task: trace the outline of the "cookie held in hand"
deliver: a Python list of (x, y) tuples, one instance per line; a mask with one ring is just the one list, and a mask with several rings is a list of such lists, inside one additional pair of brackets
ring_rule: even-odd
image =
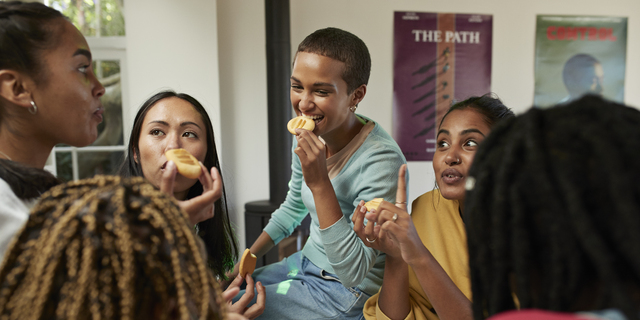
[(244, 252), (241, 259), (239, 267), (239, 273), (243, 278), (248, 274), (252, 274), (254, 270), (256, 265), (257, 257), (249, 251), (251, 250), (247, 248)]
[(303, 116), (299, 116), (290, 120), (287, 125), (287, 128), (292, 134), (296, 135), (295, 129), (304, 129), (309, 131), (313, 131), (315, 127), (315, 123), (314, 120), (307, 118)]
[(367, 208), (367, 211), (372, 211), (370, 210), (376, 209), (376, 211), (383, 200), (383, 198), (374, 198), (374, 199), (367, 202), (363, 205)]
[(198, 178), (201, 174), (201, 168), (197, 159), (187, 151), (184, 149), (172, 149), (165, 152), (167, 160), (173, 161), (176, 165), (178, 172), (182, 175), (188, 178), (193, 179)]

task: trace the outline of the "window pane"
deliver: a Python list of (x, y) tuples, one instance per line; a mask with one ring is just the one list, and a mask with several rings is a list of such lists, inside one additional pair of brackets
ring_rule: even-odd
[(123, 0), (100, 0), (101, 8), (101, 36), (125, 36), (125, 27), (123, 14), (124, 10)]
[(73, 180), (72, 165), (72, 157), (71, 152), (55, 152), (56, 162), (56, 171), (57, 177), (63, 181), (69, 181)]
[(123, 130), (122, 107), (122, 97), (120, 71), (120, 65), (119, 61), (94, 61), (94, 71), (105, 88), (105, 94), (100, 98), (104, 108), (103, 121), (98, 127), (98, 138), (91, 146), (106, 146), (123, 145)]
[(72, 23), (86, 36), (94, 36), (98, 37), (111, 36), (124, 36), (125, 32), (123, 12), (124, 12), (124, 0), (44, 0), (46, 4), (60, 11), (71, 20)]
[(123, 158), (124, 152), (122, 151), (106, 151), (102, 152), (78, 152), (78, 159), (79, 179), (88, 178), (98, 174), (115, 174), (118, 169)]

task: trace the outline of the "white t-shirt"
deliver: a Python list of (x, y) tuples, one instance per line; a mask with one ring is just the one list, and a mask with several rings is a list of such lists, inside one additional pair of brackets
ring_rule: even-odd
[(37, 199), (23, 201), (16, 196), (10, 187), (4, 180), (0, 178), (0, 265), (3, 260), (7, 249), (13, 238), (22, 228), (28, 219), (30, 210), (36, 202)]

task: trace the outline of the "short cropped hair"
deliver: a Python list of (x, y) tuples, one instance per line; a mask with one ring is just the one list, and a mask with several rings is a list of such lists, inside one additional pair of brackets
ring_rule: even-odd
[(347, 89), (349, 94), (362, 85), (366, 85), (370, 76), (371, 64), (371, 58), (366, 44), (354, 34), (337, 28), (329, 27), (330, 28), (320, 29), (307, 36), (298, 46), (297, 52), (303, 52), (312, 53), (328, 57), (343, 62), (345, 66), (342, 76), (343, 80), (347, 83)]

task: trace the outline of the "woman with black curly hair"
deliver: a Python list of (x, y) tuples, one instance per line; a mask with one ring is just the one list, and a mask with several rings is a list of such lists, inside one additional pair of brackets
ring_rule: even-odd
[[(497, 126), (479, 149), (470, 173), (476, 184), (470, 184), (466, 200), (465, 217), (468, 239), (474, 315), (477, 320), (506, 311), (519, 309), (523, 311), (499, 314), (495, 319), (574, 319), (586, 317), (600, 319), (640, 319), (640, 206), (640, 111), (593, 96), (587, 96), (567, 105), (543, 110), (534, 108), (512, 120)], [(589, 315), (559, 314), (548, 311), (585, 312)]]

